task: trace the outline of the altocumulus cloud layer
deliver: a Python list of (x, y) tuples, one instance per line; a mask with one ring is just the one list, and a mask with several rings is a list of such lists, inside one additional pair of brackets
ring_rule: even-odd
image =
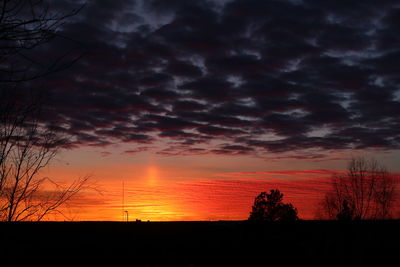
[[(398, 148), (400, 143), (400, 98), (399, 87), (400, 37), (398, 33), (400, 22), (400, 6), (397, 1), (321, 1), (317, 0), (267, 1), (238, 0), (212, 1), (161, 0), (143, 1), (89, 1), (82, 11), (62, 28), (61, 34), (81, 42), (85, 56), (69, 69), (52, 76), (46, 83), (51, 101), (47, 109), (48, 120), (57, 123), (56, 130), (74, 135), (75, 145), (105, 146), (112, 143), (132, 143), (142, 147), (137, 152), (156, 145), (160, 154), (200, 154), (205, 153), (262, 155), (268, 153), (306, 151), (315, 156), (328, 150), (376, 148), (389, 150)], [(65, 46), (65, 40), (57, 39), (40, 52), (47, 56)], [(57, 1), (52, 7), (67, 11), (75, 7), (76, 1)]]

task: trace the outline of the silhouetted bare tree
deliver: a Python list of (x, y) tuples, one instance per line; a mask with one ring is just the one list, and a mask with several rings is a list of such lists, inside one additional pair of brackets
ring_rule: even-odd
[(29, 100), (23, 98), (24, 96), (9, 92), (0, 91), (4, 97), (0, 98), (0, 220), (7, 221), (41, 220), (46, 216), (54, 212), (61, 213), (60, 206), (64, 204), (76, 194), (87, 186), (88, 176), (76, 180), (67, 187), (63, 187), (48, 178), (40, 178), (39, 173), (41, 169), (48, 165), (62, 147), (67, 144), (68, 139), (44, 126), (38, 119), (41, 105), (38, 98), (26, 96)]
[(70, 52), (55, 57), (52, 63), (47, 65), (42, 62), (38, 62), (31, 58), (32, 50), (48, 42), (58, 34), (58, 30), (68, 18), (76, 14), (79, 10), (74, 10), (67, 14), (62, 14), (50, 11), (48, 2), (37, 0), (2, 0), (0, 4), (0, 162), (0, 220), (7, 221), (40, 220), (51, 213), (62, 212), (59, 208), (87, 185), (88, 176), (78, 179), (68, 186), (63, 187), (48, 178), (39, 178), (39, 173), (41, 169), (48, 165), (57, 153), (66, 143), (67, 139), (59, 133), (53, 131), (38, 119), (43, 106), (43, 97), (32, 89), (27, 90), (28, 85), (24, 83), (70, 66), (78, 57), (68, 61), (64, 61)]
[(324, 214), (331, 219), (349, 220), (350, 219), (385, 219), (390, 218), (394, 200), (395, 200), (395, 183), (394, 178), (383, 165), (379, 164), (375, 159), (367, 159), (363, 157), (358, 157), (352, 159), (349, 163), (347, 171), (344, 175), (337, 174), (332, 177), (331, 184), (331, 189), (326, 194), (322, 206)]
[(283, 194), (277, 189), (273, 190), (270, 190), (270, 193), (262, 192), (255, 198), (254, 205), (252, 206), (252, 210), (249, 217), (249, 220), (256, 221), (293, 221), (298, 220), (297, 209), (291, 204), (285, 204), (282, 202)]

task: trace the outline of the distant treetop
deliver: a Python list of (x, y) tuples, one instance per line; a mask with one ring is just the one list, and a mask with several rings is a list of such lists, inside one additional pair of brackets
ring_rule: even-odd
[(297, 215), (297, 210), (291, 203), (285, 204), (282, 202), (283, 194), (277, 189), (273, 190), (270, 190), (270, 193), (262, 192), (255, 198), (249, 218), (250, 221), (294, 221), (299, 219)]

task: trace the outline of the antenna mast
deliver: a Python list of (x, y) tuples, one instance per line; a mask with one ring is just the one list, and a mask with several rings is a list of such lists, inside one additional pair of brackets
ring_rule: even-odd
[(125, 205), (124, 190), (124, 181), (122, 181), (122, 221), (125, 221), (125, 216), (124, 209), (125, 211), (125, 207), (124, 203)]
[(127, 210), (125, 210), (125, 199), (124, 190), (125, 192), (124, 187), (124, 181), (122, 181), (122, 221), (124, 221), (128, 222), (129, 220), (129, 215)]

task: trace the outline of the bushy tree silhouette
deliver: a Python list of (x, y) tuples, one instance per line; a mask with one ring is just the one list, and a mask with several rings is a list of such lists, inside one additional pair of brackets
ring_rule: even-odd
[(248, 220), (255, 221), (293, 221), (298, 220), (297, 210), (291, 203), (285, 204), (282, 202), (283, 194), (277, 189), (271, 190), (269, 194), (266, 192), (261, 192), (255, 199), (253, 207)]

